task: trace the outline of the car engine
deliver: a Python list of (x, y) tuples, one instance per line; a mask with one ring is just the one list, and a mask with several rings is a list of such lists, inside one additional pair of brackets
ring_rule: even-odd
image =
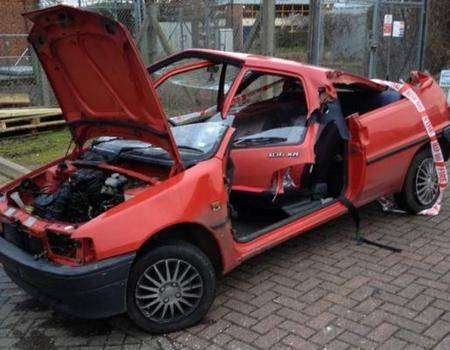
[(124, 201), (124, 187), (128, 182), (127, 178), (117, 173), (113, 173), (108, 175), (103, 171), (95, 169), (81, 168), (70, 174), (67, 180), (61, 183), (57, 190), (52, 193), (46, 193), (42, 191), (37, 192), (33, 185), (27, 184), (28, 189), (28, 193), (34, 192), (32, 206), (33, 214), (47, 220), (79, 223), (88, 221)]

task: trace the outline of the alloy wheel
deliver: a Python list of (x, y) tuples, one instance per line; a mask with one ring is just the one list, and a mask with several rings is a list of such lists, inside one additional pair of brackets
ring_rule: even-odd
[(180, 259), (164, 259), (157, 262), (147, 268), (137, 282), (135, 293), (136, 304), (143, 315), (150, 320), (162, 323), (171, 322), (191, 313), (196, 309), (203, 295), (203, 281), (197, 269), (189, 263)]
[(432, 204), (436, 199), (439, 194), (439, 188), (438, 181), (433, 159), (431, 158), (425, 158), (420, 164), (417, 170), (415, 181), (416, 189), (416, 195), (418, 200), (422, 205), (426, 206)]

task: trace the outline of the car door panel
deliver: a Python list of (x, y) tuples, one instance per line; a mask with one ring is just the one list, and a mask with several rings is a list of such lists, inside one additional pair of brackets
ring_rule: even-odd
[(246, 148), (236, 148), (232, 149), (231, 154), (235, 168), (233, 183), (233, 190), (237, 190), (260, 193), (270, 189), (272, 180), (274, 175), (277, 171), (291, 167), (293, 168), (293, 174), (298, 175), (296, 185), (302, 186), (299, 181), (305, 165), (314, 163), (314, 152), (313, 148), (315, 136), (317, 131), (317, 124), (311, 124), (307, 131), (305, 138), (301, 144), (285, 146), (279, 145), (266, 146)]
[[(366, 176), (364, 188), (364, 198), (366, 203), (388, 194), (395, 193), (400, 191), (410, 163), (416, 152), (426, 140), (426, 135), (420, 120), (412, 104), (407, 103), (406, 100), (402, 100), (380, 109), (365, 114), (357, 118), (359, 123), (366, 133)], [(386, 123), (390, 124), (386, 129)]]
[[(244, 82), (250, 74), (260, 74), (239, 92), (237, 84), (231, 91), (225, 109), (227, 115), (232, 115), (237, 138), (241, 140), (251, 136), (260, 137), (281, 136), (286, 134), (279, 134), (282, 129), (289, 130), (285, 141), (271, 144), (252, 144), (236, 146), (231, 150), (231, 156), (235, 166), (233, 184), (233, 190), (257, 193), (261, 193), (270, 190), (274, 177), (282, 170), (290, 168), (290, 174), (296, 185), (301, 186), (300, 181), (306, 164), (314, 163), (314, 136), (317, 131), (317, 126), (309, 126), (307, 120), (307, 100), (305, 94), (305, 83), (301, 77), (263, 70), (248, 70), (238, 76), (239, 84)], [(232, 100), (236, 103), (246, 102), (249, 97), (256, 97), (255, 92), (260, 92), (262, 101), (253, 101), (241, 109), (230, 111)], [(263, 80), (262, 86), (257, 85)], [(290, 87), (285, 90), (286, 84)]]

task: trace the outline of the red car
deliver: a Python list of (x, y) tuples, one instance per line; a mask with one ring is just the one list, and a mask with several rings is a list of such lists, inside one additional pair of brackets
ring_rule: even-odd
[[(62, 6), (25, 14), (34, 24), (29, 38), (46, 72), (63, 112), (75, 146), (71, 153), (3, 187), (0, 192), (0, 259), (8, 275), (29, 293), (60, 310), (85, 318), (99, 318), (125, 312), (142, 328), (155, 333), (174, 331), (196, 324), (207, 312), (214, 298), (216, 279), (257, 254), (348, 212), (348, 202), (358, 207), (393, 193), (399, 206), (412, 213), (431, 207), (437, 200), (439, 189), (428, 138), (419, 115), (412, 103), (393, 90), (370, 80), (334, 70), (310, 66), (290, 61), (247, 54), (205, 50), (189, 50), (173, 55), (146, 68), (128, 32), (121, 24), (100, 15)], [(447, 160), (449, 154), (450, 126), (444, 94), (430, 77), (415, 72), (410, 83), (425, 105)]]

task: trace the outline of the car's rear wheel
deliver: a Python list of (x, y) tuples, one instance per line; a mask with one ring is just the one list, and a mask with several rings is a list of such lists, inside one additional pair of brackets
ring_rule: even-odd
[(425, 149), (417, 153), (412, 162), (408, 171), (402, 191), (394, 196), (399, 207), (411, 213), (418, 213), (423, 210), (430, 208), (435, 204), (439, 196), (440, 191), (433, 158), (429, 149)]
[(179, 330), (197, 324), (207, 312), (214, 299), (216, 282), (215, 272), (211, 262), (205, 254), (194, 245), (179, 241), (156, 247), (138, 260), (131, 270), (127, 290), (127, 305), (129, 317), (139, 326), (150, 333), (165, 333)]

